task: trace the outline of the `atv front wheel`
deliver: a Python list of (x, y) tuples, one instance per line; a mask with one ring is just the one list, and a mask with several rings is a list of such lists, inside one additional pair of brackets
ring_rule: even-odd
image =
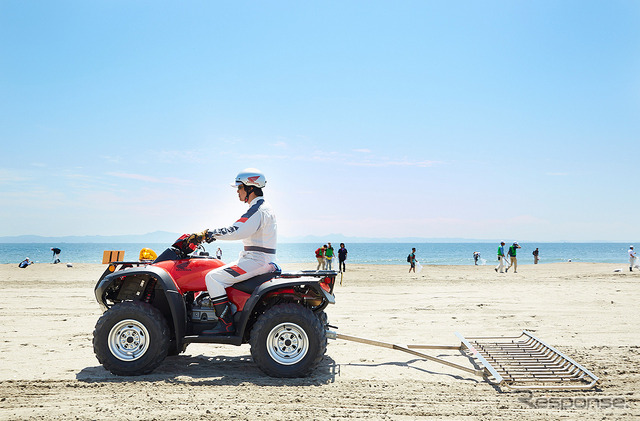
[(95, 354), (99, 362), (108, 370), (114, 374), (124, 376), (133, 376), (147, 374), (154, 370), (164, 359), (168, 354), (170, 332), (166, 320), (158, 309), (148, 304), (139, 302), (123, 302), (115, 305), (105, 312), (99, 319), (94, 330), (93, 345)]
[(273, 377), (306, 377), (324, 356), (327, 344), (326, 331), (320, 320), (311, 310), (296, 304), (281, 304), (273, 307), (260, 317), (253, 327), (250, 338), (251, 354), (255, 363), (266, 374)]

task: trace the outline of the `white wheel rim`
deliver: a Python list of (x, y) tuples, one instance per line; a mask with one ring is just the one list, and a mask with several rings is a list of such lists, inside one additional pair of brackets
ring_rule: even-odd
[(293, 323), (282, 323), (273, 328), (269, 333), (266, 340), (267, 350), (272, 359), (278, 363), (284, 365), (292, 365), (297, 363), (305, 357), (309, 348), (309, 341), (306, 332), (299, 326)]
[(140, 358), (145, 354), (149, 347), (149, 334), (145, 326), (137, 320), (127, 319), (120, 322), (113, 326), (109, 333), (108, 342), (109, 348), (112, 354), (121, 361), (134, 361)]

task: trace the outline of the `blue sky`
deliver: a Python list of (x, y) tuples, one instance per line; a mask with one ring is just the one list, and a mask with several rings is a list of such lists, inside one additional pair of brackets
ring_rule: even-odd
[(638, 166), (640, 155), (640, 1), (499, 1), (463, 2), (408, 1), (238, 2), (84, 1), (28, 2), (0, 0), (0, 236), (30, 234), (51, 236), (136, 234), (159, 230), (184, 232), (229, 225), (246, 209), (228, 185), (240, 169), (256, 166), (267, 174), (268, 186), (265, 192), (277, 213), (280, 236), (339, 234), (364, 237), (439, 237), (549, 241), (632, 241), (640, 239)]

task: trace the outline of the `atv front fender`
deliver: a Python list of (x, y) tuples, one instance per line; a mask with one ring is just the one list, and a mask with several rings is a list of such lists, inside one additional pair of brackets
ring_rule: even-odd
[[(160, 293), (164, 295), (168, 308), (160, 308), (163, 313), (170, 312), (170, 318), (168, 313), (164, 315), (170, 323), (172, 323), (178, 348), (182, 346), (182, 342), (186, 331), (186, 326), (187, 320), (185, 303), (182, 295), (172, 278), (164, 269), (152, 266), (146, 266), (142, 267), (132, 267), (117, 271), (100, 279), (96, 285), (94, 292), (97, 301), (105, 311), (109, 306), (105, 295), (109, 287), (117, 280), (123, 277), (128, 278), (136, 277), (130, 281), (139, 283), (138, 279), (155, 279), (157, 282), (155, 286), (155, 294)], [(146, 283), (139, 287), (143, 292), (146, 287)]]

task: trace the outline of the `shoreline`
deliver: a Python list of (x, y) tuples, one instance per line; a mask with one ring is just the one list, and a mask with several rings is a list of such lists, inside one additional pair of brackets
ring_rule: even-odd
[[(402, 265), (407, 263), (406, 257), (412, 246), (417, 247), (417, 258), (420, 263), (427, 266), (440, 265), (465, 266), (474, 265), (473, 252), (481, 253), (478, 265), (497, 265), (496, 248), (490, 244), (465, 244), (461, 243), (429, 244), (397, 244), (355, 243), (346, 245), (349, 252), (347, 264), (377, 264)], [(550, 243), (540, 247), (540, 264), (575, 262), (620, 263), (628, 260), (628, 244), (594, 243), (575, 244), (559, 243)], [(60, 245), (62, 252), (60, 258), (63, 262), (80, 263), (101, 263), (104, 250), (125, 250), (125, 260), (138, 260), (141, 248), (152, 248), (158, 255), (166, 248), (166, 244), (135, 244), (76, 244)], [(49, 247), (32, 244), (0, 244), (0, 264), (20, 263), (27, 256), (33, 261), (40, 263), (48, 263), (53, 261)], [(279, 244), (275, 263), (315, 263), (315, 245), (310, 243), (300, 244)], [(243, 245), (235, 242), (221, 243), (207, 246), (207, 251), (213, 256), (218, 246), (223, 252), (223, 261), (232, 261), (236, 259)], [(538, 244), (524, 245), (518, 254), (519, 265), (527, 266), (534, 263), (532, 251)], [(335, 258), (332, 266), (338, 267)]]

